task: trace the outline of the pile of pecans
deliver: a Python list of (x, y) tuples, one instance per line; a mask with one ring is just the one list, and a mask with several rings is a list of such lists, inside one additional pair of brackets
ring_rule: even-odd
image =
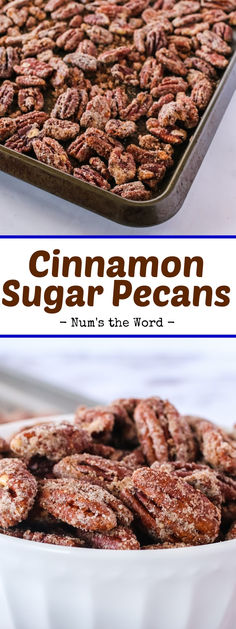
[(82, 0), (78, 2), (71, 0), (0, 0), (0, 142), (10, 149), (36, 157), (40, 161), (127, 199), (142, 201), (148, 200), (159, 190), (168, 170), (173, 167), (178, 157), (174, 149), (187, 140), (209, 102), (220, 78), (229, 61), (233, 36), (232, 26), (236, 25), (236, 0), (128, 0)]
[(91, 408), (79, 407), (74, 422), (44, 422), (25, 428), (13, 436), (8, 443), (0, 438), (0, 533), (28, 540), (67, 546), (122, 550), (174, 548), (205, 544), (236, 538), (236, 432), (228, 433), (207, 420), (191, 416), (181, 416), (172, 404), (157, 397), (146, 399), (119, 399), (104, 407)]

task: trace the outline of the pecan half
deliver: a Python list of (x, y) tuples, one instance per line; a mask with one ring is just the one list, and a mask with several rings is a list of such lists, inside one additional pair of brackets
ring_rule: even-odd
[(6, 141), (5, 146), (18, 152), (23, 153), (27, 153), (31, 152), (33, 140), (38, 136), (40, 132), (39, 125), (35, 123), (26, 122), (18, 127), (17, 118), (15, 121), (17, 132), (15, 133)]
[(181, 417), (175, 407), (167, 401), (163, 401), (159, 398), (152, 398), (141, 401), (137, 406), (134, 413), (134, 419), (136, 424), (138, 436), (143, 452), (150, 466), (155, 461), (164, 462), (169, 460), (174, 460), (189, 461), (194, 460), (196, 452), (195, 441), (191, 430), (185, 418)]
[(35, 111), (39, 111), (43, 109), (44, 103), (44, 99), (42, 93), (38, 87), (27, 87), (29, 88), (20, 89), (18, 93), (18, 105), (22, 112), (27, 112), (37, 110)]
[(0, 526), (7, 528), (13, 526), (26, 519), (29, 511), (33, 504), (37, 489), (37, 483), (35, 479), (30, 473), (23, 462), (17, 459), (6, 459), (0, 460)]
[(18, 62), (19, 60), (19, 52), (17, 47), (15, 47), (7, 46), (6, 48), (2, 46), (1, 48), (0, 46), (0, 79), (5, 78), (9, 78), (12, 76), (14, 67)]
[(108, 190), (110, 189), (110, 185), (106, 179), (99, 173), (88, 165), (84, 165), (79, 168), (75, 168), (73, 172), (74, 176), (79, 179), (103, 189)]
[(140, 545), (135, 535), (131, 529), (127, 527), (122, 527), (118, 526), (110, 531), (104, 531), (103, 533), (97, 532), (85, 532), (80, 529), (78, 531), (80, 535), (85, 541), (87, 544), (93, 548), (103, 549), (118, 550), (139, 550)]
[(118, 499), (109, 492), (98, 485), (93, 485), (85, 481), (80, 481), (72, 479), (48, 479), (41, 482), (39, 490), (39, 504), (55, 517), (75, 527), (80, 528), (86, 531), (108, 531), (116, 527), (118, 522), (126, 526), (130, 524), (132, 520), (132, 515), (129, 509)]
[(212, 96), (213, 92), (213, 86), (211, 81), (209, 81), (207, 77), (204, 78), (199, 80), (195, 85), (192, 90), (191, 95), (192, 100), (200, 111), (204, 110), (207, 106)]
[(82, 454), (80, 455), (75, 455), (64, 458), (55, 465), (53, 469), (53, 472), (56, 477), (63, 478), (72, 478), (80, 480), (86, 480), (93, 484), (99, 485), (112, 492), (116, 489), (116, 484), (125, 477), (130, 475), (130, 469), (122, 462), (109, 460), (100, 456), (89, 454)]
[(14, 91), (14, 86), (11, 82), (6, 80), (2, 84), (0, 88), (0, 117), (4, 116), (7, 113), (13, 102), (15, 89)]
[(95, 96), (87, 105), (86, 109), (82, 116), (80, 120), (81, 125), (85, 127), (94, 127), (98, 129), (104, 129), (107, 122), (111, 116), (111, 112), (107, 98), (99, 96)]
[(57, 100), (51, 112), (51, 118), (59, 118), (63, 120), (75, 117), (79, 104), (79, 91), (75, 88), (67, 88), (67, 90), (60, 95)]
[(39, 424), (21, 431), (13, 437), (10, 443), (11, 450), (17, 455), (25, 459), (29, 460), (35, 455), (43, 456), (52, 461), (57, 461), (69, 454), (83, 452), (90, 445), (90, 440), (87, 434), (82, 430), (69, 424), (64, 423), (58, 424), (48, 422)]
[(112, 192), (117, 195), (127, 199), (138, 201), (145, 201), (150, 199), (150, 192), (146, 190), (143, 184), (139, 181), (134, 181), (136, 182), (127, 183), (122, 185), (118, 185), (113, 188)]
[(125, 478), (122, 482), (121, 497), (133, 512), (137, 519), (155, 541), (182, 542), (193, 545), (213, 542), (217, 538), (220, 524), (220, 510), (203, 494), (181, 478), (160, 469), (155, 471), (144, 467), (134, 472), (131, 480)]
[(62, 120), (54, 118), (50, 118), (44, 123), (43, 130), (46, 135), (60, 141), (66, 141), (75, 138), (78, 134), (80, 129), (79, 124), (66, 120)]
[(116, 119), (110, 119), (107, 123), (105, 127), (106, 134), (123, 139), (130, 136), (135, 134), (137, 129), (136, 124), (132, 121), (123, 121)]
[(109, 158), (108, 167), (110, 173), (114, 178), (117, 185), (123, 184), (135, 178), (136, 171), (136, 167), (135, 162), (132, 155), (126, 152), (120, 147), (115, 147), (112, 151)]

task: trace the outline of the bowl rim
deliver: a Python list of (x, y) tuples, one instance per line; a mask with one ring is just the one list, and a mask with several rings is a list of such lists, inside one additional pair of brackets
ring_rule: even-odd
[[(74, 556), (79, 552), (90, 557), (105, 555), (108, 560), (109, 556), (113, 562), (115, 555), (120, 560), (121, 557), (128, 559), (132, 554), (132, 557), (140, 557), (140, 550), (125, 550), (105, 549), (83, 548), (77, 547), (61, 546), (48, 543), (37, 542), (30, 540), (25, 540), (0, 533), (0, 546), (9, 544), (18, 549), (18, 546), (28, 551), (35, 548), (35, 552), (40, 551), (45, 554), (49, 552), (60, 556), (63, 554)], [(146, 549), (148, 556), (152, 561), (156, 557), (160, 558), (160, 552), (165, 558), (175, 557), (176, 559), (184, 556), (189, 558), (197, 553), (202, 555), (208, 553), (214, 554), (223, 552), (227, 545), (228, 550), (232, 549), (236, 549), (236, 539), (231, 540), (225, 540), (208, 544), (164, 549)], [(20, 428), (34, 425), (44, 422), (53, 422), (58, 423), (64, 421), (72, 422), (74, 419), (74, 414), (63, 414), (61, 415), (52, 415), (44, 417), (40, 416), (36, 418), (22, 419), (17, 421), (0, 424), (0, 436), (6, 439)], [(141, 556), (147, 557), (147, 553), (143, 550)]]

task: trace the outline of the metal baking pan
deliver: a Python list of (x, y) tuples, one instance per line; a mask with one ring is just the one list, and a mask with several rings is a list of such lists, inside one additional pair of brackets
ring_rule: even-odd
[(186, 146), (179, 150), (179, 158), (173, 169), (165, 179), (161, 190), (157, 196), (147, 201), (138, 202), (124, 199), (112, 193), (101, 189), (44, 164), (28, 156), (0, 146), (0, 170), (45, 190), (66, 200), (90, 210), (104, 217), (121, 224), (132, 227), (142, 227), (156, 225), (169, 219), (178, 212), (184, 200), (205, 155), (213, 138), (217, 128), (236, 87), (236, 37), (234, 37), (233, 49), (234, 51), (228, 66), (225, 71), (206, 110), (202, 116), (197, 128), (191, 136)]

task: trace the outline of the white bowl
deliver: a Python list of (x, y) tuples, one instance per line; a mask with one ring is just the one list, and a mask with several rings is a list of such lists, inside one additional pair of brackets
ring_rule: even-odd
[[(53, 546), (0, 535), (0, 629), (233, 629), (236, 625), (236, 540), (197, 547), (150, 551), (110, 551)], [(32, 424), (33, 420), (0, 425), (0, 435), (6, 438), (24, 425)], [(68, 420), (70, 416), (62, 417)]]

